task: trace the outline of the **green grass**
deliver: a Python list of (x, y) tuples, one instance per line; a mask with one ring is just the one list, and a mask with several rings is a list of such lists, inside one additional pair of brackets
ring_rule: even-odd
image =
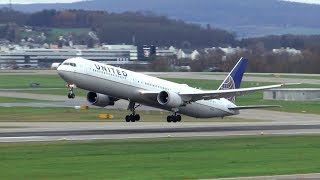
[[(48, 108), (26, 107), (17, 107), (13, 108), (9, 107), (0, 107), (0, 122), (26, 122), (24, 121), (33, 122), (63, 122), (67, 121), (74, 122), (89, 122), (124, 122), (125, 115), (129, 114), (129, 111), (120, 109), (111, 109), (97, 108), (86, 110), (77, 110), (73, 108)], [(137, 108), (137, 113), (139, 113), (141, 117), (141, 121), (146, 122), (166, 122), (166, 117), (170, 114), (169, 112), (155, 111), (140, 111)], [(184, 116), (183, 119), (184, 122), (253, 122), (258, 121), (253, 119), (246, 119), (231, 117), (219, 118), (199, 119), (191, 118), (193, 117)], [(112, 119), (102, 119), (98, 118), (98, 114), (111, 114), (115, 117)]]
[[(56, 89), (40, 90), (27, 90), (17, 91), (19, 92), (35, 94), (42, 94), (59, 95), (65, 95), (65, 97), (68, 93), (70, 91), (66, 88), (62, 89)], [(88, 91), (80, 89), (76, 88), (78, 89), (74, 89), (74, 93), (75, 93), (77, 97), (82, 96), (83, 96), (83, 97), (87, 95)]]
[(23, 103), (38, 102), (51, 102), (53, 101), (40, 100), (30, 99), (22, 98), (18, 98), (4, 97), (0, 97), (0, 103)]
[(26, 143), (0, 144), (0, 173), (2, 179), (123, 179), (192, 179), (249, 176), (307, 173), (319, 172), (320, 156), (319, 152), (320, 144), (320, 136), (315, 135), (313, 136), (263, 136), (241, 137), (171, 139), (119, 140), (106, 141), (78, 142), (40, 143)]
[(285, 75), (275, 73), (273, 74), (247, 74), (244, 76), (259, 77), (265, 77), (280, 78), (285, 78), (300, 79), (313, 79), (320, 80), (320, 76), (312, 76), (296, 75), (289, 75), (285, 74)]
[[(63, 89), (51, 90), (25, 90), (19, 92), (24, 92), (36, 94), (43, 94), (66, 95), (68, 92), (65, 82), (57, 75), (2, 75), (0, 79), (0, 88), (30, 88), (30, 82), (36, 82), (40, 83), (40, 88), (61, 88)], [(318, 110), (319, 102), (297, 102), (275, 101), (270, 101), (262, 100), (263, 95), (261, 91), (253, 94), (243, 96), (237, 98), (237, 105), (260, 105), (264, 104), (275, 105), (280, 105), (284, 107), (280, 108), (274, 108), (269, 110), (285, 111), (288, 112), (300, 112), (305, 111), (308, 113), (320, 114), (320, 111)], [(205, 80), (185, 79), (167, 78), (167, 80), (173, 81), (179, 83), (187, 84), (193, 87), (210, 90), (218, 88), (222, 81), (212, 80)], [(276, 84), (278, 83), (254, 82), (242, 82), (241, 87), (245, 88), (246, 87), (262, 86), (267, 85)], [(288, 88), (320, 88), (320, 85), (301, 84), (301, 85), (288, 86)], [(87, 92), (83, 90), (79, 89), (75, 89), (76, 96), (85, 96)]]
[(285, 112), (294, 112), (301, 113), (301, 112), (313, 114), (320, 114), (319, 108), (320, 106), (320, 102), (312, 101), (305, 101), (301, 102), (295, 101), (279, 101), (267, 100), (263, 100), (263, 96), (262, 92), (258, 92), (256, 93), (237, 97), (236, 102), (236, 104), (241, 106), (248, 105), (279, 105), (282, 107), (272, 108), (268, 108), (268, 110), (282, 111)]
[(0, 88), (31, 88), (30, 83), (34, 82), (39, 83), (40, 83), (39, 87), (42, 88), (66, 88), (66, 83), (57, 75), (1, 75), (0, 78)]

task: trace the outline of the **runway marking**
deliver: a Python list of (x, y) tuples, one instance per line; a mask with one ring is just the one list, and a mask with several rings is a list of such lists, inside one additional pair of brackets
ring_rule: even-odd
[(254, 131), (263, 132), (273, 130), (305, 130), (320, 129), (320, 125), (273, 125), (259, 126), (255, 125), (253, 126), (221, 126), (199, 127), (180, 127), (166, 128), (168, 127), (160, 128), (153, 128), (145, 129), (147, 128), (127, 129), (129, 128), (123, 129), (116, 129), (94, 130), (82, 130), (60, 131), (54, 131), (32, 132), (6, 132), (0, 133), (0, 137), (19, 137), (42, 136), (50, 136), (48, 137), (57, 136), (64, 136), (97, 135), (112, 135), (135, 134), (148, 134), (155, 133), (159, 134), (164, 133), (162, 134), (181, 133), (199, 133), (204, 132), (202, 133), (217, 132), (225, 132), (248, 131)]

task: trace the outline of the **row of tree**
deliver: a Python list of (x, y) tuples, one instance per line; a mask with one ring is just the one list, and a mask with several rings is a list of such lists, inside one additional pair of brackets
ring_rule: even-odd
[(228, 56), (226, 56), (222, 53), (208, 53), (202, 54), (201, 52), (197, 60), (191, 60), (187, 59), (179, 60), (166, 58), (162, 57), (158, 57), (153, 60), (151, 64), (151, 70), (156, 71), (167, 71), (174, 70), (172, 67), (175, 65), (179, 66), (183, 65), (187, 65), (191, 67), (191, 71), (210, 71), (211, 68), (216, 67), (226, 72), (230, 71), (241, 57), (245, 57), (249, 59), (246, 72), (273, 73), (297, 73), (316, 74), (320, 74), (320, 53), (312, 52), (308, 50), (304, 50), (300, 55), (294, 55), (286, 52), (278, 53), (256, 54), (248, 51), (236, 53)]
[(242, 57), (248, 58), (249, 62), (247, 68), (247, 72), (274, 73), (311, 73), (320, 74), (320, 46), (318, 47), (314, 47), (310, 49), (301, 50), (301, 53), (294, 53), (283, 51), (278, 53), (274, 53), (271, 51), (260, 52), (249, 49), (245, 51), (241, 51), (227, 56), (219, 50), (214, 50), (208, 53), (200, 52), (200, 54), (197, 61), (189, 61), (190, 65), (193, 71), (199, 71), (208, 70), (208, 67), (218, 67), (225, 71), (230, 71), (239, 59)]
[(133, 12), (115, 13), (109, 13), (105, 11), (66, 10), (59, 11), (55, 10), (45, 10), (33, 13), (26, 13), (14, 11), (7, 9), (0, 9), (0, 34), (0, 38), (4, 38), (13, 33), (11, 26), (7, 29), (1, 28), (5, 24), (11, 24), (13, 22), (19, 26), (27, 25), (35, 27), (58, 28), (89, 28), (96, 31), (102, 43), (107, 43), (112, 44), (123, 43), (130, 44), (134, 42), (138, 45), (152, 44), (158, 46), (174, 46), (182, 48), (197, 48), (219, 46), (225, 47), (228, 46), (233, 46), (245, 47), (250, 49), (257, 48), (263, 50), (271, 50), (276, 48), (287, 47), (298, 49), (309, 49), (315, 46), (320, 46), (320, 35), (309, 36), (297, 35), (277, 35), (263, 37), (243, 39), (239, 40), (235, 39), (235, 35), (224, 30), (213, 28), (209, 25), (205, 27), (195, 24), (186, 23), (180, 20), (170, 19), (164, 16), (160, 16), (150, 13)]
[(134, 40), (137, 45), (152, 44), (158, 46), (169, 46), (173, 45), (177, 47), (189, 48), (194, 47), (223, 46), (233, 45), (235, 42), (235, 38), (233, 34), (224, 30), (212, 28), (210, 26), (204, 27), (200, 25), (186, 23), (182, 21), (170, 19), (164, 16), (159, 16), (152, 14), (148, 14), (137, 12), (111, 13), (103, 11), (68, 10), (59, 11), (53, 10), (45, 10), (38, 12), (29, 14), (20, 12), (10, 11), (4, 9), (0, 11), (0, 24), (5, 24), (10, 22), (14, 22), (21, 26), (23, 25), (54, 28), (91, 28), (92, 30), (97, 32), (101, 42), (112, 44), (119, 43), (131, 44)]

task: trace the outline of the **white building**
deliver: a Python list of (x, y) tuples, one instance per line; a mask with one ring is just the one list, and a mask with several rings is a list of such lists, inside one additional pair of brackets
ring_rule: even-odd
[(81, 57), (95, 61), (112, 64), (119, 64), (138, 60), (138, 54), (137, 49), (133, 50), (98, 49), (82, 49), (84, 50), (76, 49), (20, 49), (18, 50), (12, 50), (4, 52), (0, 52), (0, 65), (10, 67), (10, 66), (23, 67), (50, 67), (52, 63), (60, 63), (69, 58), (74, 57)]
[(236, 48), (230, 47), (225, 48), (219, 47), (214, 47), (210, 48), (206, 48), (205, 51), (206, 52), (207, 52), (208, 54), (209, 50), (220, 50), (224, 52), (226, 56), (227, 55), (231, 55), (241, 52), (245, 51), (248, 49), (237, 47)]
[(299, 55), (301, 54), (301, 50), (299, 50), (292, 48), (286, 47), (288, 48), (273, 49), (272, 52), (277, 54), (284, 53), (288, 53), (294, 55)]
[(173, 56), (177, 55), (178, 51), (177, 49), (172, 46), (168, 48), (158, 48), (157, 46), (156, 55), (158, 56), (162, 56), (167, 57), (165, 56), (169, 57), (167, 56)]
[(196, 50), (185, 50), (179, 49), (177, 53), (177, 59), (186, 59), (197, 60), (197, 57), (200, 55), (198, 51)]

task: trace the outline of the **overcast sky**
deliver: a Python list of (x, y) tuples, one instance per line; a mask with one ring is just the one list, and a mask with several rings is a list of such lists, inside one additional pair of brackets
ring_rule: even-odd
[[(68, 3), (80, 1), (85, 1), (83, 0), (11, 0), (12, 2), (12, 4), (23, 4), (40, 3)], [(286, 1), (301, 2), (315, 4), (320, 4), (320, 0), (284, 0)], [(10, 0), (0, 0), (0, 4), (8, 4)]]
[[(80, 1), (84, 1), (82, 0), (11, 0), (12, 4), (25, 4), (40, 3), (68, 3)], [(0, 0), (0, 4), (8, 4), (10, 0)]]

